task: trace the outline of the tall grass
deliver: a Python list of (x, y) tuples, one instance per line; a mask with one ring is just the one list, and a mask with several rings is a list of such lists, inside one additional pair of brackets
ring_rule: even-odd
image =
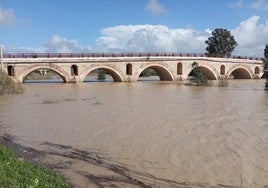
[(20, 188), (25, 188), (27, 187), (31, 188), (44, 187), (53, 187), (66, 188), (71, 186), (60, 176), (51, 172), (51, 171), (42, 167), (17, 158), (14, 155), (10, 150), (0, 145), (0, 188), (11, 188), (15, 187)]
[(13, 79), (8, 76), (5, 72), (0, 71), (0, 95), (9, 94), (16, 94), (21, 93), (25, 90), (24, 89), (21, 83), (15, 83)]

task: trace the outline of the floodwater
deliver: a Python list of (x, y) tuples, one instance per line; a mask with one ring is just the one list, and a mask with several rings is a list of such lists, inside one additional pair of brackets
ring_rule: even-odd
[[(178, 82), (156, 82), (117, 83), (111, 82), (98, 83), (92, 82), (77, 84), (67, 84), (57, 83), (51, 84), (39, 83), (25, 84), (25, 93), (21, 95), (0, 96), (0, 122), (7, 132), (15, 136), (17, 142), (39, 150), (46, 150), (51, 153), (44, 159), (47, 163), (64, 165), (59, 170), (74, 183), (75, 187), (138, 187), (135, 181), (143, 181), (152, 187), (174, 187), (185, 184), (196, 185), (200, 182), (205, 187), (209, 185), (231, 185), (239, 187), (256, 188), (262, 188), (268, 184), (268, 92), (263, 90), (265, 80), (230, 80), (227, 87), (195, 87), (185, 86)], [(96, 163), (64, 157), (65, 152), (75, 154), (81, 150), (90, 152), (95, 158)], [(130, 182), (122, 181), (122, 170), (126, 170), (123, 175)], [(121, 174), (119, 175), (114, 172), (115, 167)]]

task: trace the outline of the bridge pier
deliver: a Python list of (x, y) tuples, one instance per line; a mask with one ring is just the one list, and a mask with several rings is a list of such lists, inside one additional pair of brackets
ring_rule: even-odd
[(67, 82), (65, 83), (79, 83), (84, 81), (81, 81), (79, 76), (74, 76), (70, 79), (65, 81)]
[(218, 80), (228, 80), (228, 76), (226, 75), (220, 75), (218, 78)]

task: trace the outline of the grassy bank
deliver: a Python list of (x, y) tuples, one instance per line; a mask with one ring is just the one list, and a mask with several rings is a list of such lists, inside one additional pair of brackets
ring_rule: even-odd
[(57, 187), (62, 188), (66, 188), (71, 186), (65, 181), (63, 177), (39, 165), (32, 163), (25, 159), (20, 156), (15, 155), (10, 148), (4, 145), (9, 145), (13, 143), (7, 143), (2, 141), (0, 143), (0, 188), (12, 188), (16, 187), (17, 188), (44, 188), (42, 187), (52, 188)]

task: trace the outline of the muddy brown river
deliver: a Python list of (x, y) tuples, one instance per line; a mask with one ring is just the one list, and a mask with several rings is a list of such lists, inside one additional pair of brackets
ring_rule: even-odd
[[(118, 83), (110, 82), (98, 83), (93, 82), (77, 84), (49, 83), (37, 83), (25, 84), (25, 92), (21, 95), (0, 96), (0, 123), (9, 134), (14, 135), (17, 142), (36, 149), (45, 151), (49, 153), (43, 160), (47, 163), (57, 165), (59, 170), (77, 187), (147, 187), (201, 187), (231, 185), (235, 187), (262, 188), (268, 185), (268, 92), (263, 90), (265, 80), (230, 80), (227, 87), (190, 87), (177, 82), (152, 82)], [(87, 160), (79, 158), (79, 156), (87, 157)]]

